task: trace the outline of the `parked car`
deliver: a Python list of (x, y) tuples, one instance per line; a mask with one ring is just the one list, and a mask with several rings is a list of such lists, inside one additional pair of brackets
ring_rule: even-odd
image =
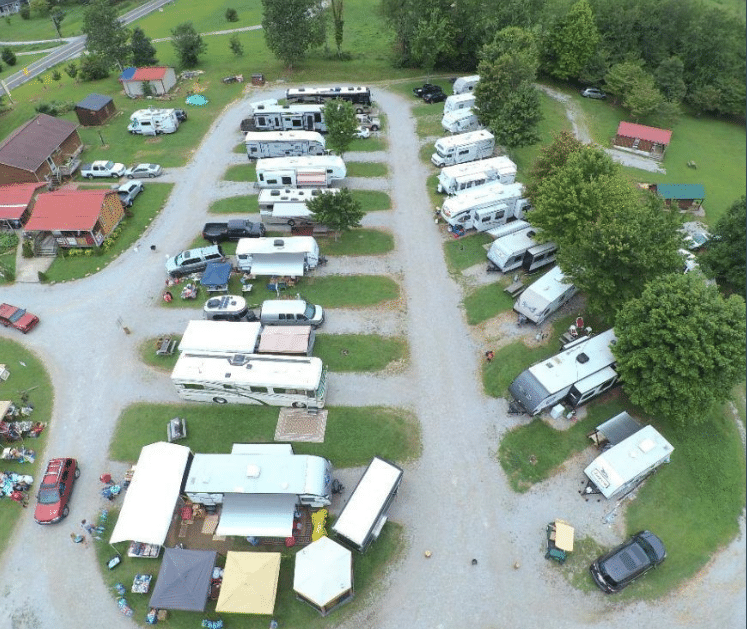
[(117, 189), (118, 195), (122, 203), (126, 207), (131, 207), (138, 194), (144, 190), (144, 186), (141, 180), (133, 180), (120, 185)]
[(182, 252), (173, 257), (168, 259), (166, 263), (166, 271), (172, 277), (177, 277), (197, 272), (203, 272), (206, 268), (209, 262), (218, 262), (224, 259), (223, 251), (219, 245), (212, 245), (205, 247), (182, 251)]
[(226, 222), (211, 222), (205, 224), (202, 231), (202, 235), (204, 239), (214, 243), (228, 240), (233, 241), (237, 241), (242, 238), (257, 238), (265, 235), (265, 226), (260, 222), (254, 222), (244, 219), (233, 219)]
[(600, 89), (596, 88), (591, 88), (591, 87), (583, 90), (581, 94), (583, 97), (595, 99), (606, 99), (606, 93)]
[(163, 172), (162, 167), (157, 164), (144, 163), (133, 166), (125, 171), (125, 174), (130, 180), (136, 177), (141, 178), (147, 177), (152, 178), (160, 176)]
[(3, 302), (0, 306), (0, 323), (7, 327), (11, 326), (25, 334), (34, 328), (39, 322), (39, 318), (23, 309)]
[(442, 89), (440, 86), (428, 83), (426, 83), (419, 87), (413, 88), (413, 92), (417, 97), (423, 98), (427, 93), (442, 91)]
[(447, 95), (440, 89), (426, 93), (423, 97), (424, 102), (431, 104), (446, 101)]
[(66, 517), (69, 512), (69, 502), (75, 481), (80, 475), (80, 469), (75, 458), (57, 458), (49, 461), (45, 472), (44, 472), (37, 497), (37, 504), (34, 515), (35, 521), (40, 524), (48, 524), (55, 523)]
[(620, 591), (636, 579), (663, 562), (666, 557), (666, 552), (663, 542), (654, 534), (648, 531), (640, 531), (632, 536), (629, 540), (607, 553), (601, 556), (591, 564), (590, 571), (593, 578), (598, 587), (607, 593), (615, 593)]
[(368, 128), (360, 126), (359, 125), (355, 133), (355, 137), (361, 139), (369, 138), (371, 136), (371, 132)]

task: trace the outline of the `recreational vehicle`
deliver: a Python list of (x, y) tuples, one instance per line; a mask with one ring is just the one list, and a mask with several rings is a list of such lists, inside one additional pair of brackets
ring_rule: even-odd
[(564, 401), (574, 408), (607, 390), (617, 383), (618, 375), (614, 368), (615, 360), (611, 348), (616, 341), (614, 330), (610, 329), (596, 336), (583, 337), (569, 344), (558, 354), (523, 371), (510, 385), (509, 390), (516, 402), (530, 415), (535, 415), (552, 406)]
[(317, 103), (322, 104), (328, 100), (335, 99), (340, 99), (353, 103), (356, 113), (363, 113), (366, 109), (372, 105), (372, 101), (370, 89), (364, 86), (349, 86), (347, 87), (312, 87), (292, 88), (286, 89), (286, 100), (290, 103)]
[(319, 358), (303, 356), (284, 356), (239, 354), (229, 355), (196, 355), (185, 352), (180, 355), (172, 372), (171, 379), (180, 397), (186, 400), (223, 404), (230, 403), (294, 407), (323, 408), (326, 397), (326, 369)]
[(529, 206), (529, 202), (522, 197), (523, 187), (521, 183), (505, 184), (494, 182), (467, 191), (461, 194), (446, 199), (441, 208), (441, 216), (450, 226), (459, 225), (465, 229), (475, 229), (479, 231), (485, 231), (504, 224), (513, 219), (521, 219), (524, 215), (524, 209)]
[(530, 227), (530, 224), (524, 220), (515, 220), (499, 226), (490, 229), (485, 232), (495, 240), (500, 238), (520, 231)]
[(507, 156), (498, 156), (493, 158), (449, 166), (442, 169), (438, 178), (437, 191), (451, 195), (460, 193), (469, 189), (494, 181), (504, 184), (514, 183), (517, 170), (516, 164), (511, 161)]
[(444, 114), (453, 111), (470, 108), (474, 106), (475, 100), (474, 94), (470, 93), (464, 93), (462, 94), (456, 94), (448, 96), (444, 104)]
[(377, 539), (387, 519), (387, 514), (401, 483), (404, 470), (393, 464), (377, 456), (370, 463), (332, 527), (333, 532), (342, 544), (362, 553), (367, 549), (371, 542)]
[(269, 188), (260, 190), (258, 197), (260, 216), (263, 223), (269, 225), (288, 225), (292, 227), (298, 224), (314, 224), (313, 214), (308, 210), (306, 205), (308, 201), (325, 193), (336, 194), (341, 189), (335, 188), (308, 188), (300, 189), (296, 188), (276, 189)]
[(338, 156), (328, 155), (314, 156), (263, 158), (256, 161), (257, 187), (264, 188), (315, 187), (329, 187), (333, 181), (346, 178), (346, 169), (343, 160)]
[(480, 129), (481, 127), (477, 114), (473, 108), (466, 108), (445, 113), (442, 118), (442, 126), (448, 133), (463, 133)]
[(333, 468), (329, 461), (319, 456), (294, 454), (290, 444), (234, 444), (230, 454), (194, 454), (187, 473), (183, 491), (188, 500), (212, 510), (221, 505), (219, 521), (215, 533), (221, 535), (288, 538), (294, 534), (294, 513), (298, 505), (316, 508), (328, 506), (331, 501)]
[(279, 105), (260, 104), (252, 106), (250, 116), (242, 122), (242, 130), (249, 131), (281, 131), (300, 130), (326, 132), (327, 128), (323, 116), (323, 106), (310, 104), (296, 105)]
[(530, 273), (537, 269), (542, 267), (555, 261), (557, 249), (557, 245), (553, 242), (548, 242), (535, 245), (527, 249), (522, 259), (521, 265), (523, 270)]
[(174, 109), (143, 109), (134, 111), (131, 115), (127, 130), (132, 134), (137, 134), (149, 136), (154, 136), (162, 134), (168, 134), (176, 132), (179, 127), (179, 122)]
[(656, 429), (649, 425), (644, 427), (598, 456), (584, 471), (590, 482), (585, 493), (601, 493), (606, 499), (619, 498), (633, 490), (661, 465), (670, 461), (670, 456), (674, 448)]
[(237, 266), (241, 271), (258, 275), (271, 275), (302, 276), (307, 270), (315, 268), (319, 262), (320, 253), (317, 241), (311, 236), (293, 236), (282, 238), (267, 237), (239, 239), (236, 250)]
[(196, 355), (271, 354), (300, 354), (311, 355), (315, 340), (315, 333), (311, 325), (285, 326), (264, 326), (259, 322), (240, 322), (193, 320), (188, 323), (178, 347), (179, 351)]
[(439, 139), (435, 143), (435, 152), (431, 157), (432, 162), (437, 168), (487, 158), (493, 154), (495, 144), (494, 135), (485, 129)]
[(538, 268), (553, 261), (555, 256), (556, 247), (555, 243), (545, 243), (538, 245), (534, 239), (537, 233), (536, 229), (531, 226), (496, 239), (491, 245), (487, 254), (488, 259), (504, 273), (508, 272), (521, 267), (528, 271)]
[(312, 131), (260, 131), (246, 133), (245, 142), (248, 158), (253, 159), (276, 157), (311, 155), (322, 155), (326, 153), (324, 137), (320, 133)]
[(480, 79), (479, 75), (471, 75), (469, 76), (461, 77), (457, 78), (453, 85), (453, 91), (454, 95), (472, 92)]
[(563, 306), (576, 294), (577, 290), (574, 284), (567, 281), (559, 267), (555, 267), (528, 287), (515, 302), (514, 309), (519, 315), (519, 320), (525, 319), (539, 325), (545, 321), (549, 316)]

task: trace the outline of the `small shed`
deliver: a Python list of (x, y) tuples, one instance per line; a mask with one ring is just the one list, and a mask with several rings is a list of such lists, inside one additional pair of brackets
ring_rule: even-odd
[(75, 111), (79, 122), (84, 126), (95, 126), (104, 124), (108, 119), (116, 113), (116, 108), (111, 97), (98, 94), (90, 94), (83, 100), (75, 105)]
[(648, 154), (652, 158), (659, 160), (663, 159), (666, 150), (671, 140), (672, 131), (623, 121), (619, 125), (613, 144), (616, 147), (638, 151)]
[(308, 604), (325, 616), (344, 603), (352, 599), (354, 595), (353, 585), (352, 552), (325, 536), (324, 536), (296, 553), (293, 586), (297, 599)]
[(176, 83), (176, 77), (174, 68), (161, 66), (162, 67), (148, 67), (142, 68), (128, 67), (120, 75), (119, 80), (122, 84), (126, 95), (132, 98), (135, 98), (144, 95), (143, 84), (148, 82), (154, 95), (158, 96), (166, 94)]
[(668, 207), (676, 206), (681, 210), (697, 211), (700, 210), (705, 199), (705, 194), (704, 187), (700, 184), (656, 184), (649, 187), (649, 189), (660, 196)]

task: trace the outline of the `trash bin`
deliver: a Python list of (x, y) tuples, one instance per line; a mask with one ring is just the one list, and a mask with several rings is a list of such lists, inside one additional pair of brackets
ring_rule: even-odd
[(252, 85), (257, 86), (261, 86), (265, 85), (265, 79), (263, 74), (262, 73), (258, 73), (256, 74), (252, 74)]

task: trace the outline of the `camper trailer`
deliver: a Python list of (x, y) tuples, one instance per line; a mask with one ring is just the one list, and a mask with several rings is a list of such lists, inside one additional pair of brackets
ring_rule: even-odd
[(357, 113), (362, 113), (367, 112), (372, 103), (371, 93), (369, 88), (364, 86), (346, 86), (344, 87), (312, 87), (290, 88), (286, 90), (286, 100), (290, 103), (315, 103), (322, 104), (329, 100), (336, 99), (344, 100), (352, 103)]
[(488, 130), (479, 130), (457, 135), (441, 138), (435, 142), (435, 152), (431, 157), (432, 162), (437, 168), (487, 158), (493, 154), (495, 143), (494, 137)]
[(307, 188), (299, 189), (295, 188), (277, 189), (268, 188), (260, 190), (258, 197), (258, 202), (261, 220), (265, 225), (287, 225), (292, 227), (296, 225), (308, 225), (314, 223), (313, 215), (306, 205), (308, 201), (324, 193), (336, 194), (341, 189), (335, 188)]
[(322, 155), (326, 154), (325, 142), (324, 138), (320, 133), (312, 131), (260, 131), (256, 132), (247, 132), (245, 139), (247, 154), (249, 159), (310, 155)]
[(321, 132), (326, 132), (327, 128), (323, 116), (323, 106), (310, 104), (286, 105), (257, 104), (252, 106), (250, 116), (242, 122), (242, 131), (282, 131), (301, 130)]
[(616, 341), (614, 330), (610, 329), (596, 336), (582, 337), (567, 345), (560, 353), (525, 370), (510, 384), (509, 390), (516, 402), (530, 415), (535, 415), (552, 406), (565, 401), (574, 408), (583, 404), (593, 397), (609, 389), (618, 382), (618, 375), (614, 368), (615, 360), (611, 348)]
[(479, 231), (485, 231), (504, 224), (510, 220), (523, 218), (525, 208), (529, 206), (529, 202), (522, 197), (523, 187), (521, 183), (505, 184), (493, 182), (446, 199), (441, 208), (441, 216), (450, 226), (459, 225), (464, 229), (475, 229)]
[(534, 239), (538, 231), (532, 226), (498, 238), (493, 242), (488, 250), (487, 257), (499, 270), (505, 273), (520, 268), (530, 272), (554, 261), (557, 248), (556, 244), (552, 242), (538, 244)]
[(370, 463), (332, 527), (333, 532), (342, 544), (362, 553), (367, 549), (371, 542), (377, 539), (387, 519), (387, 514), (401, 483), (403, 470), (397, 466), (377, 456)]
[(555, 267), (528, 287), (515, 302), (514, 309), (519, 315), (520, 322), (524, 319), (539, 325), (545, 321), (551, 314), (555, 312), (568, 302), (577, 292), (575, 285), (566, 281), (565, 277), (559, 267)]
[(524, 220), (515, 220), (488, 230), (485, 232), (495, 240), (502, 237), (518, 232), (530, 227), (530, 224)]
[(470, 93), (465, 93), (461, 94), (456, 94), (448, 96), (444, 104), (444, 114), (450, 112), (473, 107), (475, 102), (474, 94)]
[(318, 243), (312, 236), (293, 236), (284, 238), (265, 237), (240, 239), (237, 244), (236, 253), (238, 267), (241, 271), (258, 275), (303, 276), (309, 269), (315, 269), (319, 262), (320, 253)]
[(468, 76), (457, 78), (453, 85), (453, 94), (463, 94), (472, 92), (480, 79), (479, 75), (472, 75)]
[(584, 471), (590, 482), (585, 493), (600, 493), (607, 499), (620, 498), (634, 489), (660, 466), (670, 461), (670, 456), (674, 448), (656, 429), (649, 425), (644, 427), (598, 456)]
[(438, 178), (437, 191), (451, 195), (458, 194), (470, 189), (495, 181), (504, 184), (514, 183), (517, 170), (516, 164), (511, 161), (506, 155), (446, 167), (441, 170)]
[(179, 129), (179, 122), (174, 109), (143, 109), (134, 111), (131, 115), (127, 130), (132, 134), (151, 136), (174, 133)]
[(442, 126), (444, 130), (450, 133), (463, 133), (480, 129), (481, 127), (477, 114), (473, 108), (466, 108), (445, 113), (442, 118)]
[(257, 187), (262, 188), (315, 187), (329, 187), (333, 181), (346, 178), (346, 171), (345, 164), (339, 156), (330, 155), (316, 156), (262, 158), (256, 161)]
[(553, 242), (547, 242), (529, 247), (525, 252), (522, 259), (521, 264), (522, 269), (528, 273), (530, 273), (542, 267), (555, 261), (557, 250), (557, 245)]
[(258, 322), (236, 322), (207, 320), (193, 320), (188, 323), (178, 347), (180, 352), (196, 355), (271, 354), (284, 354), (311, 355), (315, 341), (315, 333), (311, 326), (264, 326)]

